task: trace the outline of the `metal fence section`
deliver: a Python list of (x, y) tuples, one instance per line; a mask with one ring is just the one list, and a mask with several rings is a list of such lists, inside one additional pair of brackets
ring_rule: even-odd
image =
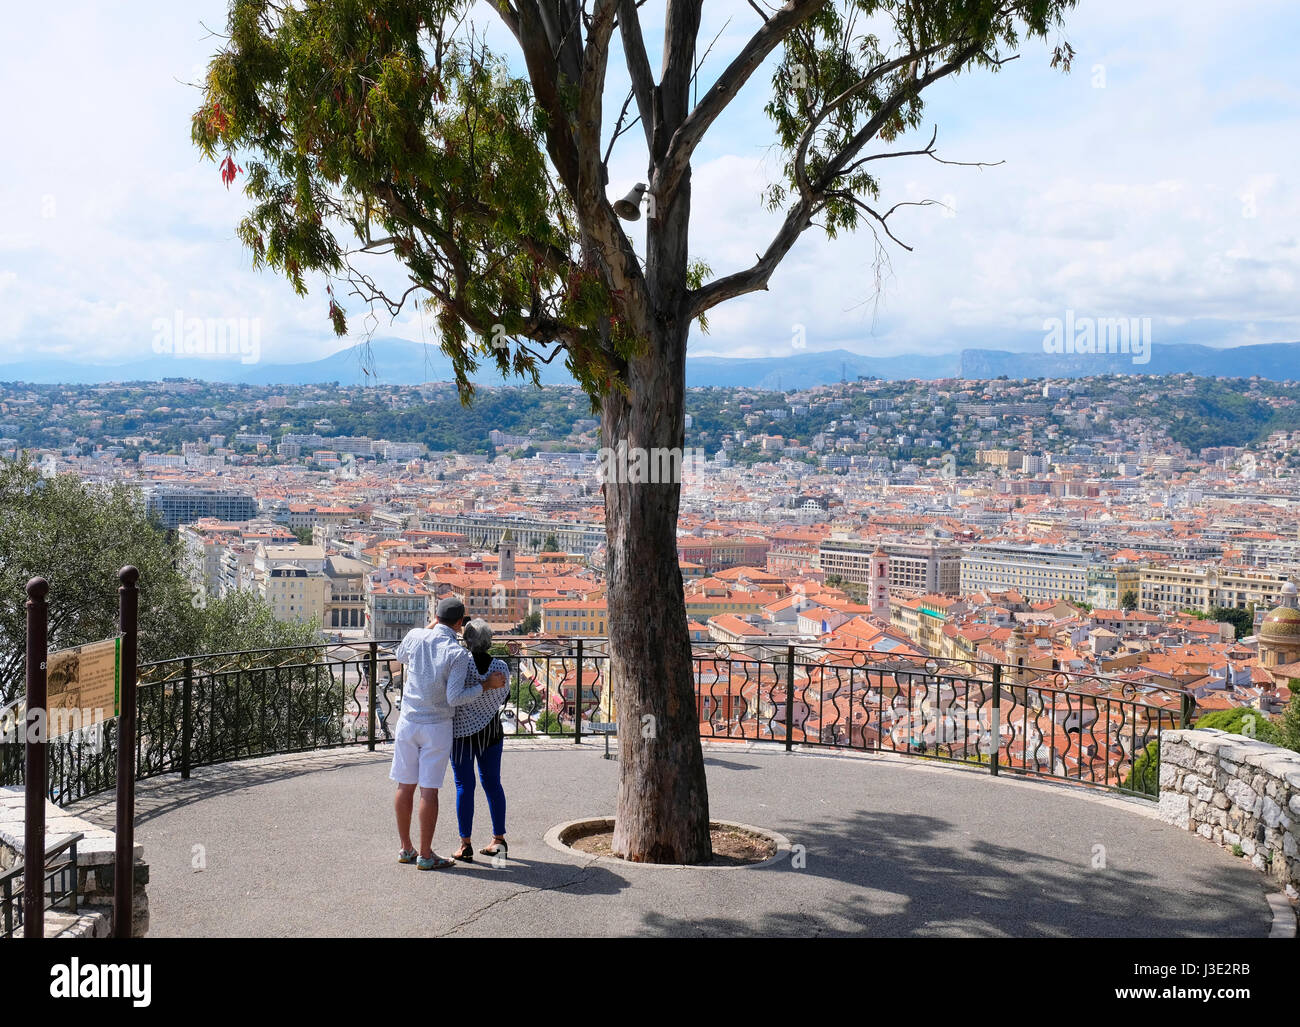
[[(74, 913), (78, 911), (78, 868), (77, 845), (85, 838), (81, 832), (68, 836), (46, 848), (42, 876), (43, 908), (66, 910)], [(18, 865), (0, 874), (0, 939), (14, 938), (21, 932), (25, 922), (23, 896), (26, 879), (25, 865)]]
[[(991, 774), (1007, 772), (1064, 780), (1156, 797), (1159, 737), (1163, 730), (1190, 724), (1195, 703), (1179, 689), (1145, 687), (1097, 676), (1051, 673), (978, 661), (919, 657), (876, 651), (764, 642), (737, 645), (694, 643), (692, 668), (700, 734), (705, 740), (762, 742), (908, 755), (986, 766)], [(400, 712), (404, 668), (393, 656), (396, 642), (368, 641), (192, 656), (140, 666), (134, 763), (139, 779), (175, 772), (186, 778), (195, 767), (267, 755), (390, 741)], [(609, 647), (605, 638), (504, 640), (511, 673), (510, 694), (501, 714), (506, 735), (580, 740), (595, 734), (616, 735), (618, 712), (610, 679)], [(60, 805), (114, 786), (116, 729), (111, 721), (100, 729), (50, 741), (49, 798)], [(0, 784), (21, 783), (23, 759), (20, 744), (0, 745)]]

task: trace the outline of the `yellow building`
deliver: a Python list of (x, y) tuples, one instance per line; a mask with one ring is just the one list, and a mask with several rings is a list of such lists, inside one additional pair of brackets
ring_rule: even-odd
[(607, 633), (607, 603), (603, 597), (597, 598), (593, 596), (575, 599), (562, 599), (550, 601), (541, 606), (542, 622), (541, 630), (544, 634), (567, 636), (604, 637)]
[(1244, 609), (1251, 605), (1268, 608), (1276, 606), (1282, 601), (1286, 575), (1276, 571), (1203, 565), (1181, 565), (1143, 568), (1139, 581), (1139, 609), (1154, 613), (1186, 609), (1207, 613), (1214, 607)]

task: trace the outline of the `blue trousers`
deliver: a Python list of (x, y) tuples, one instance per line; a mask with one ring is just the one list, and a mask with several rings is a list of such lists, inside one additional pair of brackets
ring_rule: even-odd
[(488, 803), (494, 835), (505, 836), (506, 799), (500, 778), (500, 769), (503, 750), (503, 741), (482, 750), (476, 755), (467, 739), (454, 739), (451, 760), (456, 790), (456, 809), (459, 831), (462, 838), (471, 838), (475, 803), (475, 786), (474, 763), (478, 761), (478, 771)]

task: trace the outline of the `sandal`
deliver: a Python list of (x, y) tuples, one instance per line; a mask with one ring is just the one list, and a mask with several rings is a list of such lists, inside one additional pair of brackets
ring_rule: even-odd
[(413, 849), (403, 849), (399, 851), (398, 862), (404, 864), (415, 863), (418, 857), (418, 853)]
[(458, 851), (452, 854), (452, 858), (459, 861), (470, 863), (474, 862), (474, 852), (471, 845), (467, 843), (462, 845)]
[(442, 869), (453, 867), (456, 862), (452, 859), (438, 856), (434, 854), (427, 859), (421, 856), (417, 861), (417, 868), (422, 871)]
[(508, 843), (504, 841), (495, 842), (484, 848), (478, 851), (483, 855), (494, 856), (500, 855), (503, 856), (508, 856)]

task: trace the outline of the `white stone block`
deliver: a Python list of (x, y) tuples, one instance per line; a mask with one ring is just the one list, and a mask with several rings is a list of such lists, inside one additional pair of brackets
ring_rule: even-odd
[(1161, 792), (1157, 809), (1158, 817), (1164, 822), (1186, 830), (1189, 826), (1189, 811), (1190, 801), (1188, 795), (1172, 792)]

